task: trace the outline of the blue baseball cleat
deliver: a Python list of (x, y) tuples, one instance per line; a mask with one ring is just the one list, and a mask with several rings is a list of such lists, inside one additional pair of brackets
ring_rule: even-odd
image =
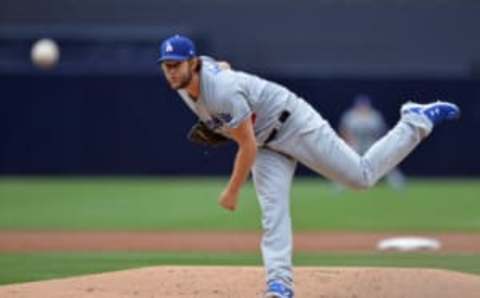
[(411, 113), (417, 113), (415, 114), (425, 115), (431, 122), (434, 125), (438, 124), (446, 120), (451, 120), (456, 119), (460, 117), (460, 110), (458, 106), (454, 104), (449, 102), (438, 101), (428, 104), (421, 104), (410, 102), (403, 105), (401, 109), (401, 114), (403, 115)]
[(269, 282), (268, 283), (267, 289), (265, 293), (264, 298), (293, 298), (294, 294), (293, 290), (282, 282), (275, 280), (273, 280)]

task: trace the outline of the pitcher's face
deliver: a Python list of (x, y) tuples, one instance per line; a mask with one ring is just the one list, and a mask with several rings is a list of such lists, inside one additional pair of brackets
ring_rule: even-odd
[(193, 60), (183, 61), (165, 60), (167, 61), (162, 62), (161, 66), (165, 76), (171, 88), (176, 90), (185, 88), (189, 85), (192, 79), (194, 72), (195, 63), (190, 62)]

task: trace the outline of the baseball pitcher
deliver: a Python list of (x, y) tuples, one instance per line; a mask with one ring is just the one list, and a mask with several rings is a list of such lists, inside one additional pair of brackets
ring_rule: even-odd
[(375, 143), (363, 156), (359, 155), (338, 136), (325, 119), (304, 100), (283, 86), (248, 73), (233, 70), (225, 63), (221, 63), (209, 57), (197, 55), (193, 42), (187, 37), (176, 35), (162, 42), (158, 61), (171, 88), (175, 89), (186, 104), (199, 117), (199, 123), (189, 132), (189, 137), (193, 142), (216, 145), (231, 139), (238, 145), (230, 180), (219, 197), (219, 204), (224, 208), (232, 211), (236, 209), (239, 192), (251, 171), (262, 213), (263, 236), (261, 246), (266, 273), (266, 286), (265, 297), (290, 298), (294, 297), (292, 269), (292, 231), (289, 205), (290, 201), (290, 187), (297, 163), (301, 163), (322, 175), (352, 188), (361, 189), (369, 188), (407, 156), (420, 142), (430, 134), (434, 126), (444, 120), (457, 118), (460, 112), (456, 105), (448, 102), (436, 102), (428, 104), (407, 103), (402, 106), (400, 120), (386, 135)]

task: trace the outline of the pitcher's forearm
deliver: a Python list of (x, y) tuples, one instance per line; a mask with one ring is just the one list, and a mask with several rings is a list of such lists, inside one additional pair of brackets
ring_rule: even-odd
[(256, 144), (249, 144), (247, 145), (240, 146), (237, 152), (234, 164), (234, 166), (228, 186), (229, 191), (238, 192), (247, 179), (253, 165), (256, 157), (256, 153), (257, 149)]

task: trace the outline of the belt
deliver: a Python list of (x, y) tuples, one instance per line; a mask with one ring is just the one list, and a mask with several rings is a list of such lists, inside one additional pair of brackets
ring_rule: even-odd
[[(263, 145), (266, 145), (272, 141), (276, 136), (279, 130), (279, 128), (274, 128), (266, 139)], [(285, 110), (283, 111), (282, 111), (278, 119), (279, 123), (283, 124), (289, 117), (290, 116), (290, 112), (286, 110)]]

